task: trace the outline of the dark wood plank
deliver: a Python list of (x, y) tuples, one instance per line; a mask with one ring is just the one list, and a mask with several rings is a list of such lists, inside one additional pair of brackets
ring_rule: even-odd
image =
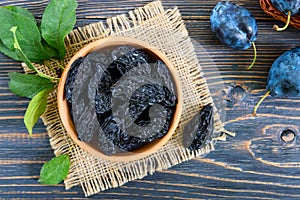
[[(153, 1), (149, 0), (142, 0), (138, 1), (130, 0), (118, 0), (114, 1), (104, 0), (78, 0), (78, 5), (79, 5), (77, 10), (78, 18), (99, 19), (104, 19), (108, 17), (113, 16), (117, 14), (123, 14), (136, 8), (144, 5)], [(165, 0), (161, 2), (167, 8), (172, 8), (176, 6), (180, 9), (182, 14), (185, 19), (190, 19), (205, 20), (209, 19), (209, 14), (211, 10), (218, 1), (219, 0), (204, 0), (200, 1), (192, 0), (181, 1), (173, 0)], [(42, 0), (36, 1), (24, 0), (20, 1), (12, 0), (6, 0), (1, 2), (0, 1), (0, 6), (13, 5), (17, 5), (22, 6), (28, 8), (32, 12), (38, 17), (41, 17), (43, 11), (45, 7), (48, 3), (48, 0)], [(243, 6), (247, 7), (253, 14), (253, 15), (259, 19), (269, 20), (272, 18), (265, 15), (258, 5), (258, 1), (241, 0), (237, 2)]]
[[(271, 30), (273, 24), (278, 22), (265, 15), (259, 7), (258, 1), (242, 0), (238, 2), (250, 9), (257, 19), (259, 26), (259, 34), (257, 42), (258, 58), (255, 66), (250, 72), (244, 69), (252, 61), (253, 50), (237, 51), (221, 46), (210, 30), (209, 13), (218, 0), (188, 1), (166, 0), (162, 3), (169, 8), (178, 6), (182, 14), (191, 37), (195, 42), (197, 51), (216, 104), (220, 107), (227, 130), (236, 132), (237, 136), (216, 144), (216, 150), (205, 157), (186, 162), (165, 171), (128, 183), (120, 188), (108, 190), (93, 196), (93, 198), (110, 199), (140, 199), (166, 198), (183, 199), (232, 198), (243, 199), (300, 199), (300, 177), (298, 172), (300, 167), (299, 155), (300, 151), (298, 139), (293, 142), (285, 142), (279, 137), (283, 129), (293, 129), (299, 138), (300, 98), (288, 99), (277, 99), (269, 98), (260, 106), (258, 117), (252, 117), (251, 113), (254, 105), (264, 93), (269, 68), (276, 57), (285, 51), (300, 44), (299, 30), (291, 28), (284, 32), (278, 33)], [(8, 87), (8, 72), (22, 71), (19, 63), (11, 60), (1, 54), (0, 59), (0, 198), (82, 199), (83, 195), (79, 186), (66, 191), (63, 184), (55, 186), (41, 186), (37, 181), (41, 165), (53, 156), (45, 129), (40, 120), (34, 131), (33, 139), (28, 137), (23, 121), (23, 116), (29, 100), (11, 94)], [(150, 1), (146, 0), (138, 1), (129, 0), (121, 1), (79, 0), (77, 27), (104, 19), (110, 16), (127, 12)], [(19, 5), (28, 8), (39, 19), (48, 1), (10, 0), (0, 1), (0, 6), (7, 5)], [(205, 49), (209, 55), (210, 59), (202, 52), (201, 48)]]

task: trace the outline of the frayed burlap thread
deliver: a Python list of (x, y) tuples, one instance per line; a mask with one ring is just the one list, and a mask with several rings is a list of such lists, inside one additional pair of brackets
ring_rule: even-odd
[[(107, 189), (118, 187), (129, 181), (142, 178), (157, 171), (168, 169), (172, 166), (191, 159), (208, 153), (214, 148), (213, 141), (197, 151), (192, 152), (182, 146), (183, 128), (192, 118), (197, 113), (206, 105), (213, 103), (207, 84), (196, 56), (194, 48), (178, 9), (177, 8), (165, 10), (159, 1), (156, 1), (130, 12), (126, 15), (121, 15), (107, 19), (106, 23), (95, 23), (77, 29), (71, 32), (66, 39), (67, 53), (64, 63), (60, 63), (56, 61), (50, 61), (43, 65), (36, 65), (40, 70), (49, 75), (56, 76), (56, 72), (63, 64), (67, 64), (71, 57), (81, 48), (85, 45), (98, 39), (110, 36), (127, 36), (137, 38), (146, 42), (156, 47), (165, 54), (172, 63), (178, 72), (183, 86), (184, 101), (183, 104), (183, 113), (178, 127), (175, 133), (165, 146), (155, 153), (140, 160), (128, 162), (114, 162), (100, 159), (86, 152), (76, 145), (74, 143), (68, 135), (60, 119), (57, 107), (56, 90), (49, 97), (47, 110), (42, 118), (46, 126), (50, 139), (50, 143), (57, 156), (64, 153), (69, 153), (71, 160), (71, 168), (67, 178), (64, 182), (66, 189), (79, 185), (81, 186), (85, 195), (88, 196)], [(220, 119), (215, 107), (215, 112), (214, 116), (215, 128), (214, 139), (217, 139), (224, 130)]]

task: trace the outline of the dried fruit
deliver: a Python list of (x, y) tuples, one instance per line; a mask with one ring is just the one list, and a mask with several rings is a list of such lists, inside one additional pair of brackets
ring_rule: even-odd
[[(84, 58), (80, 58), (73, 63), (69, 72), (65, 87), (66, 97), (71, 108), (75, 112), (73, 118), (77, 131), (80, 140), (86, 142), (99, 149), (107, 155), (111, 155), (121, 151), (131, 151), (157, 139), (164, 136), (167, 132), (171, 123), (177, 102), (176, 93), (168, 70), (163, 62), (143, 50), (138, 50), (129, 46), (121, 46), (114, 50), (103, 50), (100, 52), (93, 52), (89, 54)], [(76, 90), (90, 90), (91, 85), (91, 81), (98, 72), (95, 91), (89, 91), (81, 93)], [(86, 98), (82, 98), (79, 96), (89, 96), (94, 94), (94, 108), (90, 110), (91, 101), (90, 97)], [(94, 121), (89, 119), (96, 115), (98, 127), (93, 125)], [(84, 124), (77, 120), (83, 117), (82, 116), (86, 118)], [(87, 72), (89, 67), (93, 67), (94, 72)], [(80, 76), (78, 81), (76, 81), (76, 75)], [(78, 105), (73, 101), (78, 101)]]
[(193, 119), (185, 126), (184, 130), (183, 141), (183, 145), (187, 148), (192, 151), (197, 150), (204, 146), (206, 144), (210, 142), (212, 137), (212, 134), (214, 130), (213, 108), (211, 105), (207, 105), (202, 108), (199, 113), (195, 115)]
[[(96, 108), (99, 122), (106, 138), (111, 141), (119, 150), (126, 151), (131, 151), (165, 135), (167, 132), (170, 125), (174, 110), (175, 110), (176, 100), (175, 94), (165, 87), (160, 84), (143, 84), (144, 80), (140, 83), (141, 75), (151, 72), (151, 63), (158, 66), (158, 62), (162, 63), (150, 57), (143, 50), (134, 50), (118, 58), (112, 62), (104, 73), (100, 80), (96, 96)], [(121, 81), (122, 86), (119, 86), (119, 90), (124, 91), (117, 93), (120, 95), (113, 95), (112, 87), (124, 76), (135, 67), (142, 69), (129, 77), (130, 82), (125, 80)], [(114, 116), (121, 112), (118, 110), (128, 110), (129, 112), (122, 113), (118, 120)], [(130, 85), (133, 85), (137, 88), (130, 93), (130, 97), (124, 94), (131, 90)], [(113, 98), (117, 108), (115, 109), (116, 114), (113, 114), (112, 105)], [(151, 120), (149, 110), (153, 108), (152, 113), (158, 114)], [(167, 78), (165, 82), (171, 82), (171, 78), (166, 76), (166, 74), (161, 74)], [(161, 107), (154, 107), (156, 104), (162, 105)], [(102, 149), (106, 154), (110, 154), (106, 150)], [(156, 123), (151, 124), (150, 121), (155, 121)], [(122, 121), (123, 125), (116, 121)], [(150, 81), (149, 76), (146, 80)]]
[(68, 75), (66, 79), (65, 94), (65, 96), (68, 102), (71, 103), (72, 101), (72, 95), (74, 84), (75, 79), (78, 71), (78, 69), (81, 63), (83, 62), (84, 58), (80, 57), (81, 58), (76, 59), (72, 64), (68, 73)]

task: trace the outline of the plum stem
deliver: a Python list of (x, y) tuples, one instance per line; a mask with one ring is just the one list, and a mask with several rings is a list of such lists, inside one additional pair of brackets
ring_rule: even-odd
[(271, 91), (270, 90), (266, 92), (266, 93), (259, 101), (256, 105), (253, 111), (252, 115), (255, 116), (256, 116), (257, 110), (260, 105), (266, 98), (266, 97), (270, 95)]
[(277, 31), (284, 31), (286, 28), (287, 30), (287, 28), (289, 25), (291, 17), (291, 13), (292, 12), (288, 11), (288, 14), (286, 23), (284, 27), (280, 28), (276, 25), (273, 26), (273, 29)]
[(254, 65), (256, 61), (257, 57), (257, 50), (254, 42), (252, 42), (252, 44), (254, 52), (254, 57), (252, 63), (251, 62), (250, 67), (249, 65), (247, 69), (250, 70)]

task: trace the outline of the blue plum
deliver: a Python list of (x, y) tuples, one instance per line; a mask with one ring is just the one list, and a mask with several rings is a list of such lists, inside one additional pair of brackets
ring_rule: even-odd
[(270, 69), (266, 87), (268, 91), (261, 99), (254, 108), (253, 113), (254, 117), (256, 114), (256, 112), (259, 106), (266, 97), (270, 95), (274, 97), (282, 98), (285, 97), (293, 97), (300, 96), (300, 47), (296, 47), (284, 53), (277, 58), (273, 63)]
[(299, 96), (300, 94), (300, 47), (297, 47), (288, 51), (287, 51), (277, 58), (272, 65), (272, 66), (269, 72), (268, 82), (267, 86), (267, 90), (270, 91), (271, 96), (280, 97), (292, 97)]
[(281, 12), (288, 16), (287, 19), (286, 24), (284, 27), (280, 28), (276, 25), (273, 26), (273, 30), (274, 29), (277, 31), (281, 31), (285, 30), (288, 26), (290, 22), (290, 17), (292, 16), (300, 13), (300, 0), (270, 0), (273, 5)]
[(245, 8), (232, 3), (227, 1), (221, 1), (215, 6), (211, 13), (210, 18), (211, 28), (212, 30), (220, 41), (222, 43), (225, 45), (235, 49), (242, 50), (247, 49), (252, 46), (253, 42), (256, 41), (258, 29), (257, 28), (257, 24), (256, 20), (250, 12), (250, 11)]
[(288, 12), (290, 12), (292, 16), (293, 15), (300, 13), (300, 0), (270, 0), (271, 2), (278, 10), (286, 15), (288, 15)]

